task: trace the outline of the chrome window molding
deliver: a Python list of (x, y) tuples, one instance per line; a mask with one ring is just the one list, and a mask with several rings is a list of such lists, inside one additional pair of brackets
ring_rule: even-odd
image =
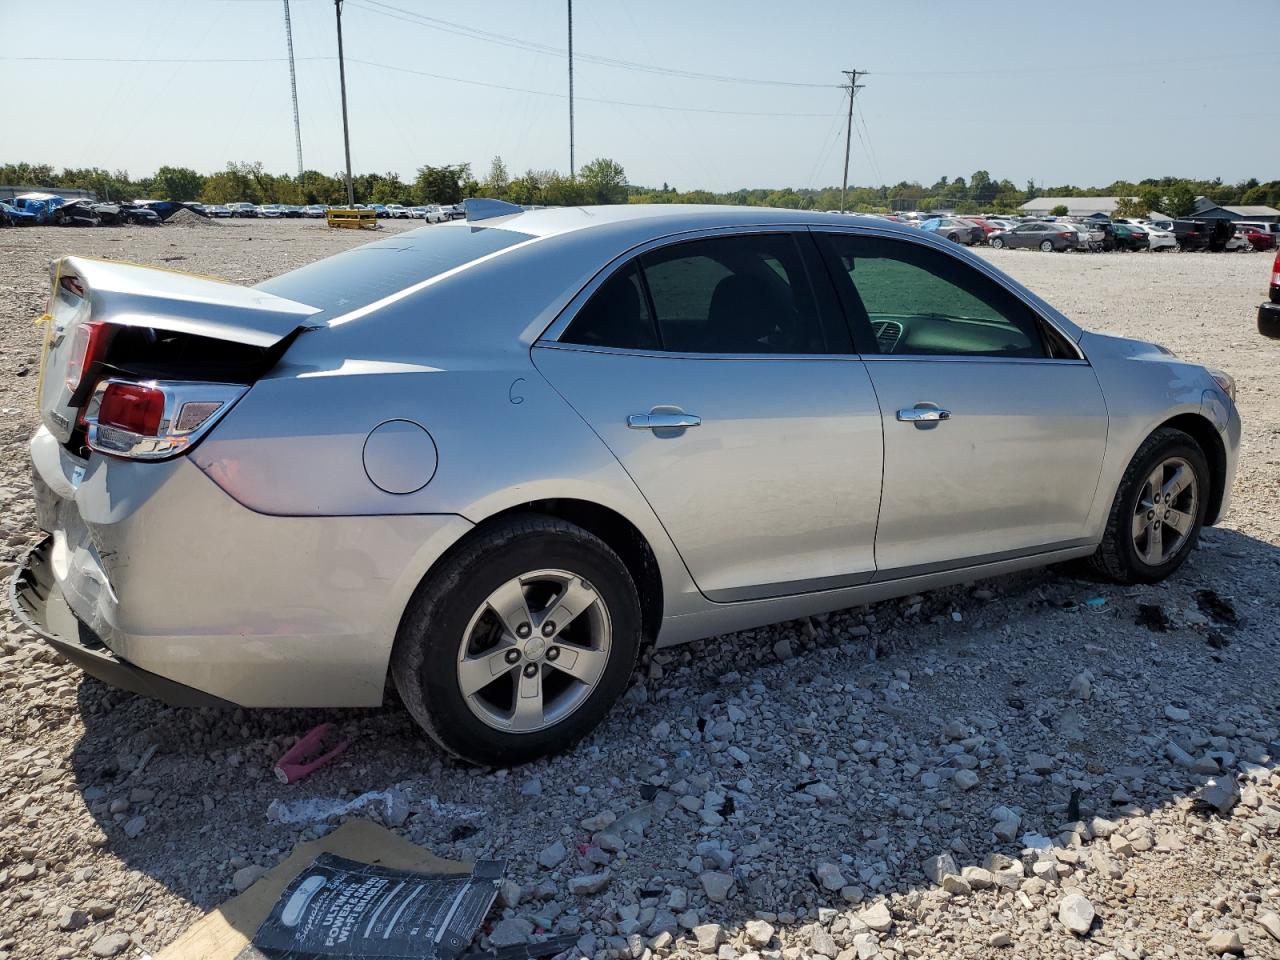
[[(906, 236), (896, 231), (861, 225), (845, 227), (835, 225), (800, 223), (737, 225), (684, 231), (649, 240), (634, 246), (611, 259), (575, 294), (534, 342), (533, 346), (599, 353), (681, 359), (827, 360), (843, 358), (870, 361), (929, 361), (1090, 365), (1075, 338), (1018, 289), (1009, 286), (996, 270), (979, 257), (961, 258), (933, 238)], [(766, 354), (679, 353), (563, 343), (558, 340), (592, 295), (620, 269), (643, 254), (688, 241), (727, 235), (794, 233), (813, 232), (867, 236), (914, 244), (960, 259), (1013, 296), (1068, 343), (1078, 356), (1070, 358), (985, 356), (942, 354), (912, 354), (896, 355), (872, 353)]]

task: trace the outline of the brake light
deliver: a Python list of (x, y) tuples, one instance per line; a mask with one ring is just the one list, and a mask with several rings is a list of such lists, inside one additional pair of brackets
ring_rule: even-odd
[(88, 447), (100, 453), (140, 460), (160, 460), (179, 455), (196, 443), (248, 390), (248, 385), (238, 384), (179, 381), (155, 381), (137, 382), (110, 378), (98, 384), (86, 415)]
[(1280, 252), (1278, 252), (1273, 263), (1273, 270), (1271, 280), (1271, 286), (1274, 288), (1280, 288)]
[(147, 437), (158, 437), (164, 416), (166, 396), (163, 390), (148, 385), (127, 383), (117, 381), (109, 384), (102, 395), (96, 418), (98, 424)]
[(111, 325), (100, 321), (87, 321), (75, 327), (65, 372), (65, 382), (69, 393), (74, 394), (80, 386), (85, 373), (104, 357), (111, 332)]

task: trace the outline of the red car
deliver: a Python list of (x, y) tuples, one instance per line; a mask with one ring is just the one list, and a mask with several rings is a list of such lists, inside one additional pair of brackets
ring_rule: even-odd
[(1255, 250), (1267, 250), (1276, 248), (1276, 240), (1274, 234), (1254, 229), (1245, 230), (1245, 236), (1251, 246)]

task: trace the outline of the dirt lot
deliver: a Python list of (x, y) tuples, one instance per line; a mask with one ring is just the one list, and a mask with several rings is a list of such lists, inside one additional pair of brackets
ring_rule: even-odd
[[(1246, 431), (1231, 512), (1176, 578), (1161, 586), (1121, 590), (1046, 570), (722, 638), (653, 655), (603, 729), (568, 756), (510, 772), (484, 773), (444, 762), (395, 703), (380, 711), (182, 711), (109, 690), (65, 667), (0, 614), (0, 957), (140, 956), (158, 949), (303, 839), (332, 827), (335, 816), (307, 823), (299, 799), (349, 800), (369, 790), (398, 789), (409, 814), (365, 810), (443, 857), (509, 859), (505, 915), (494, 939), (515, 942), (543, 930), (578, 933), (580, 951), (598, 956), (697, 955), (786, 957), (1110, 957), (1280, 956), (1280, 600), (1279, 346), (1253, 332), (1271, 257), (1251, 254), (1061, 255), (1008, 251), (989, 257), (1089, 328), (1166, 343), (1183, 357), (1222, 367), (1236, 375)], [(235, 221), (188, 228), (69, 230), (42, 228), (0, 231), (0, 496), (3, 506), (2, 570), (35, 538), (24, 443), (33, 430), (39, 334), (50, 257), (70, 252), (127, 259), (252, 282), (369, 239), (304, 221)], [(277, 784), (270, 766), (294, 736), (325, 718), (338, 721), (354, 743), (343, 759), (296, 787)], [(1221, 770), (1239, 777), (1240, 799), (1225, 815), (1194, 809), (1196, 791)]]

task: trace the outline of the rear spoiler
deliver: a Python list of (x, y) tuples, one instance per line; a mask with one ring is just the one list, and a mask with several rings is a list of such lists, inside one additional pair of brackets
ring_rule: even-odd
[(225, 340), (265, 348), (271, 348), (321, 309), (227, 281), (148, 266), (71, 256), (54, 261), (51, 272), (55, 285), (73, 282), (72, 292), (89, 300), (92, 319), (125, 326), (141, 326)]

